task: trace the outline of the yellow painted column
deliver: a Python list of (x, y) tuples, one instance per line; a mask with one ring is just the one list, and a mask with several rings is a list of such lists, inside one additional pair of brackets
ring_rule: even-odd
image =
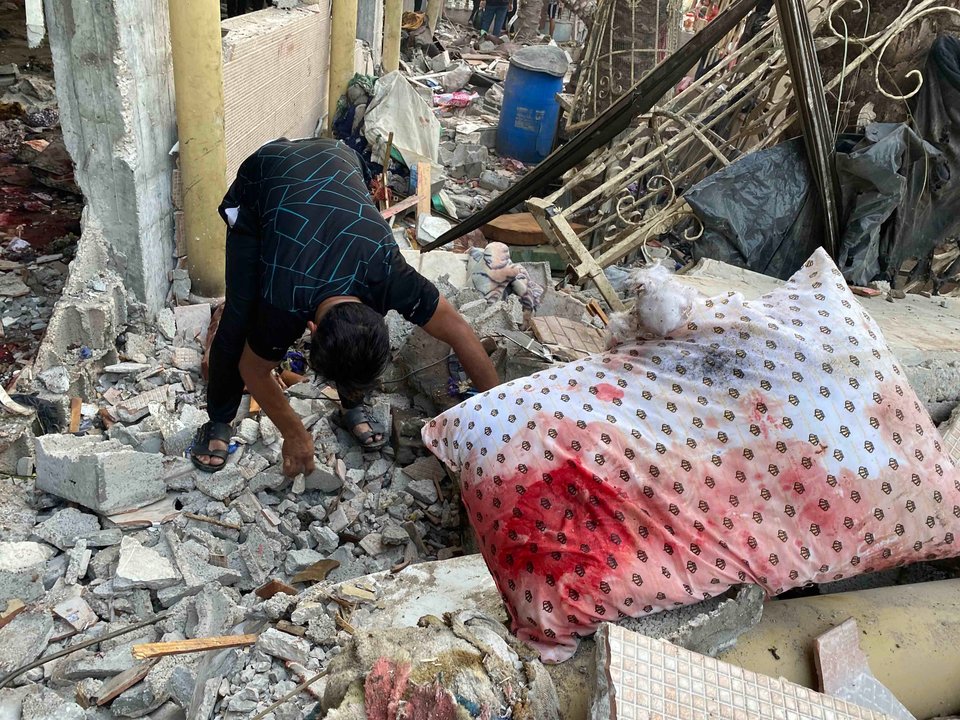
[(219, 3), (208, 0), (169, 0), (170, 30), (174, 71), (176, 106), (184, 215), (184, 235), (188, 256), (187, 265), (194, 293), (207, 297), (222, 296), (224, 291), (225, 238), (224, 224), (217, 212), (226, 190), (226, 166), (223, 115), (224, 109), (220, 15)]
[(817, 690), (819, 683), (814, 656), (814, 641), (818, 636), (851, 618), (856, 620), (861, 631), (860, 646), (867, 656), (872, 673), (918, 718), (955, 715), (960, 711), (960, 653), (957, 649), (956, 632), (960, 625), (960, 579), (913, 584), (765, 603), (761, 623), (740, 637), (734, 648), (720, 655), (720, 659), (752, 671), (784, 679)]
[(428, 0), (426, 11), (426, 21), (430, 30), (431, 34), (436, 30), (437, 23), (442, 9), (444, 0)]
[(392, 72), (399, 69), (403, 0), (385, 0), (384, 13), (382, 61), (384, 74)]
[(345, 93), (349, 82), (355, 73), (355, 45), (357, 29), (358, 0), (333, 0), (332, 5), (328, 102), (328, 129), (332, 128), (338, 102)]

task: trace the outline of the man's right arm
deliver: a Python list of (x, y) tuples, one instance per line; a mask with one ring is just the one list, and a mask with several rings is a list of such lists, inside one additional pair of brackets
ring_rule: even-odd
[(283, 471), (286, 476), (293, 477), (301, 473), (308, 474), (314, 470), (314, 445), (312, 436), (304, 427), (298, 415), (294, 412), (282, 390), (272, 375), (277, 363), (260, 357), (246, 343), (239, 365), (240, 373), (250, 393), (283, 436)]

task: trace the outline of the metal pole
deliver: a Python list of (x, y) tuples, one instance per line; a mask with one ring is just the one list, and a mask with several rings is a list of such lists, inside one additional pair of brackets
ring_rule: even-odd
[(834, 131), (829, 115), (813, 37), (803, 0), (776, 0), (778, 20), (783, 35), (786, 55), (795, 98), (799, 112), (807, 155), (823, 208), (825, 231), (825, 248), (835, 261), (838, 257), (840, 234), (839, 184), (836, 172)]

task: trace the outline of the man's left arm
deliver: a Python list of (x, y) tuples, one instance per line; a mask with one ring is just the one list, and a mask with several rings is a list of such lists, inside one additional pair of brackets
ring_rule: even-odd
[(422, 328), (433, 337), (451, 346), (476, 389), (482, 392), (491, 389), (500, 383), (494, 367), (475, 332), (448, 300), (441, 296), (434, 314)]

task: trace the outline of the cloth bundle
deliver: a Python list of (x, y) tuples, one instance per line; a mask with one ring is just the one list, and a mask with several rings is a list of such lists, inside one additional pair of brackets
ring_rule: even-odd
[(509, 383), (467, 401), (432, 420), (422, 432), (427, 446), (460, 477), (462, 497), (488, 566), (509, 609), (514, 631), (550, 661), (563, 661), (575, 651), (578, 638), (594, 633), (600, 623), (695, 603), (741, 583), (756, 583), (772, 595), (812, 582), (825, 582), (913, 562), (957, 555), (955, 536), (960, 528), (960, 479), (933, 425), (872, 320), (859, 305), (829, 257), (821, 250), (782, 288), (752, 302), (735, 293), (711, 299), (695, 297), (679, 312), (665, 312), (664, 291), (686, 302), (686, 294), (656, 275), (638, 283), (638, 307), (661, 309), (657, 319), (618, 325), (639, 331), (608, 352)]

